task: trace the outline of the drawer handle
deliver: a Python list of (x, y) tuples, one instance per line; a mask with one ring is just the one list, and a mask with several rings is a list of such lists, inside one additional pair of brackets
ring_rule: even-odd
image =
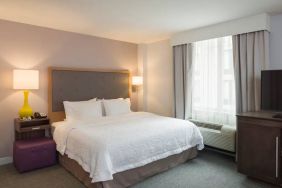
[(276, 137), (276, 170), (275, 175), (276, 173), (276, 178), (278, 178), (279, 174), (278, 173), (279, 167), (278, 169), (279, 164), (278, 166), (279, 151), (279, 137)]
[(41, 128), (39, 127), (32, 127), (32, 130), (39, 130)]

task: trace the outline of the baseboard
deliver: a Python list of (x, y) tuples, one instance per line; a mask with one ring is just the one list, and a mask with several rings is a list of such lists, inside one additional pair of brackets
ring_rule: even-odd
[(225, 150), (217, 148), (211, 146), (205, 145), (205, 149), (213, 151), (227, 155), (235, 158), (236, 157), (236, 153), (234, 152), (232, 152)]
[(13, 162), (13, 161), (12, 157), (8, 156), (9, 157), (4, 157), (0, 158), (0, 166), (3, 165), (8, 164)]

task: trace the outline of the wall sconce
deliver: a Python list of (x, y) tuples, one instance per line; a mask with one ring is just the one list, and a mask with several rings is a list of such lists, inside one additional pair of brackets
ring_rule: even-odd
[(135, 92), (137, 91), (139, 86), (143, 85), (143, 77), (141, 76), (133, 76), (132, 79), (132, 91)]
[(24, 103), (22, 107), (19, 111), (19, 114), (20, 118), (24, 118), (31, 117), (33, 114), (32, 108), (30, 106), (28, 102), (29, 89), (30, 90), (39, 89), (39, 71), (37, 70), (14, 70), (13, 73), (13, 89), (17, 89), (25, 91), (24, 92)]

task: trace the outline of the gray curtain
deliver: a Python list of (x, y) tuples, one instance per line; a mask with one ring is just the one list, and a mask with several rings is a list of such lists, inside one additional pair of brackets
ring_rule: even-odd
[(260, 111), (261, 95), (261, 70), (267, 69), (269, 62), (269, 31), (258, 31), (256, 32), (246, 33), (233, 36), (233, 52), (234, 66), (235, 76), (236, 98), (236, 109), (237, 113), (251, 111)]
[(174, 114), (176, 118), (182, 119), (186, 119), (190, 117), (191, 111), (191, 102), (192, 94), (191, 96), (192, 76), (192, 48), (191, 44), (184, 44), (182, 45), (178, 45), (173, 47), (173, 52), (174, 84)]

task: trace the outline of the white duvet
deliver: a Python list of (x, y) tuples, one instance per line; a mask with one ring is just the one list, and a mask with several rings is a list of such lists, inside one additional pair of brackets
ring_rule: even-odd
[(113, 174), (138, 167), (145, 165), (152, 162), (181, 152), (195, 146), (200, 150), (203, 149), (203, 139), (199, 130), (192, 122), (172, 118), (164, 117), (149, 113), (141, 112), (133, 112), (128, 114), (109, 117), (105, 117), (94, 120), (89, 120), (73, 122), (61, 122), (55, 123), (54, 139), (57, 145), (57, 149), (62, 155), (67, 154), (69, 158), (73, 159), (79, 163), (85, 171), (89, 172), (93, 182), (107, 181), (113, 179)]

